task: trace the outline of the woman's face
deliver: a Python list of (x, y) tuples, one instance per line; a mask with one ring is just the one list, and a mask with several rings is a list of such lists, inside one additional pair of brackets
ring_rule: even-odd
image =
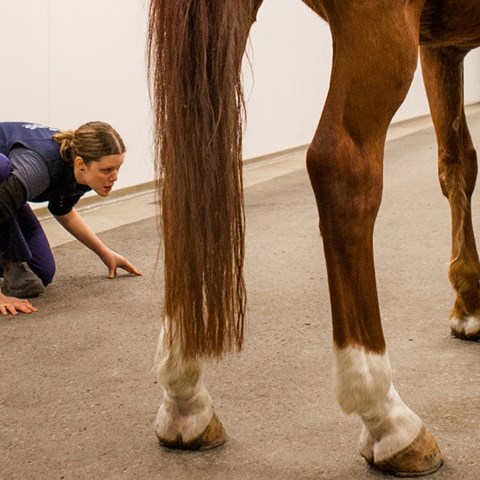
[(118, 172), (124, 161), (125, 157), (125, 153), (120, 154), (110, 155), (101, 157), (96, 161), (91, 161), (86, 165), (81, 158), (77, 157), (74, 162), (74, 173), (77, 183), (89, 186), (100, 196), (105, 197), (109, 195), (114, 185), (118, 178)]

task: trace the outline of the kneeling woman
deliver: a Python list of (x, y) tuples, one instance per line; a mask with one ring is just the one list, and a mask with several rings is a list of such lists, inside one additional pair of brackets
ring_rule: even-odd
[(8, 313), (15, 314), (20, 311), (28, 314), (36, 310), (26, 298), (37, 297), (53, 279), (55, 271), (55, 262), (46, 236), (38, 220), (27, 202), (48, 202), (48, 208), (60, 224), (76, 238), (99, 256), (108, 269), (108, 279), (115, 276), (118, 267), (136, 275), (141, 275), (140, 271), (127, 260), (105, 246), (83, 220), (74, 207), (81, 197), (87, 192), (93, 190), (103, 198), (109, 195), (118, 177), (118, 172), (124, 161), (125, 147), (120, 135), (109, 125), (103, 122), (90, 122), (73, 131), (61, 131), (40, 125), (17, 122), (0, 123), (0, 276), (4, 276), (0, 297), (0, 313), (4, 315)]

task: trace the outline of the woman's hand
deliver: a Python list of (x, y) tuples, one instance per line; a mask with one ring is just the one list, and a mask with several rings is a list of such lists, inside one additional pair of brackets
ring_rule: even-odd
[(139, 276), (143, 274), (126, 259), (114, 252), (103, 244), (103, 243), (87, 225), (74, 208), (72, 211), (62, 216), (55, 217), (59, 223), (77, 239), (100, 257), (107, 267), (109, 271), (108, 278), (113, 279), (116, 275), (117, 268), (121, 268), (134, 275)]
[(111, 250), (107, 248), (107, 250), (101, 257), (102, 260), (108, 268), (109, 271), (108, 276), (109, 279), (113, 279), (116, 275), (117, 271), (117, 267), (123, 269), (132, 274), (137, 276), (141, 276), (142, 274), (138, 269), (125, 258)]
[(11, 314), (16, 316), (18, 312), (29, 314), (37, 311), (37, 308), (32, 305), (28, 300), (23, 299), (19, 299), (15, 297), (9, 297), (4, 295), (0, 292), (0, 313), (3, 315)]

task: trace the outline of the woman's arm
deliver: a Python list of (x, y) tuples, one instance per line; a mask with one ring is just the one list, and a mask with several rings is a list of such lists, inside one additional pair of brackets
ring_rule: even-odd
[(126, 259), (108, 248), (95, 234), (88, 226), (76, 210), (72, 209), (69, 213), (61, 216), (55, 216), (56, 220), (70, 233), (83, 244), (99, 256), (108, 268), (108, 278), (115, 278), (117, 268), (121, 268), (135, 275), (142, 275), (138, 269)]

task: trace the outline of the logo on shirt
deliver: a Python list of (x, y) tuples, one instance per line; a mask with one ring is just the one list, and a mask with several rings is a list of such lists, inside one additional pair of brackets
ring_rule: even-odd
[(58, 129), (42, 125), (40, 124), (31, 123), (27, 124), (23, 124), (22, 127), (33, 131), (33, 130), (42, 129), (48, 129), (51, 131), (57, 131)]

